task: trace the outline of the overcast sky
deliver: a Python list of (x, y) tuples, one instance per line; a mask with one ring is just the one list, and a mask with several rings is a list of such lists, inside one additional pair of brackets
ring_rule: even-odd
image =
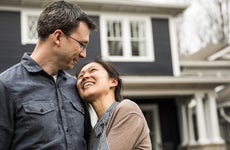
[(150, 1), (156, 3), (186, 3), (192, 0), (135, 0), (138, 1)]

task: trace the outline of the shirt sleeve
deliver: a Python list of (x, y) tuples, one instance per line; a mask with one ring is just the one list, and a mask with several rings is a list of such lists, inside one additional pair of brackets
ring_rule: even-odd
[(116, 110), (112, 116), (112, 120), (108, 126), (107, 136), (110, 149), (111, 150), (132, 150), (136, 149), (143, 150), (151, 150), (151, 143), (149, 134), (149, 130), (145, 119), (141, 111), (138, 106), (134, 106), (130, 105), (128, 107), (124, 106), (120, 107)]
[(12, 140), (11, 141), (13, 134), (13, 108), (9, 99), (9, 95), (7, 90), (6, 88), (0, 80), (0, 138), (0, 149), (2, 149), (6, 150), (10, 149), (10, 145)]

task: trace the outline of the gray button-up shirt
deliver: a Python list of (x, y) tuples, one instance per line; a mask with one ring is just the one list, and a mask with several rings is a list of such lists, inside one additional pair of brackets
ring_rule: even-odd
[(84, 138), (84, 132), (85, 110), (81, 101), (80, 100), (76, 90), (75, 84), (76, 80), (65, 72), (63, 71), (59, 71), (56, 82), (55, 82), (53, 78), (43, 71), (41, 67), (36, 62), (32, 60), (28, 54), (24, 54), (21, 62), (0, 74), (0, 150), (68, 150), (82, 150), (86, 149), (86, 141)]

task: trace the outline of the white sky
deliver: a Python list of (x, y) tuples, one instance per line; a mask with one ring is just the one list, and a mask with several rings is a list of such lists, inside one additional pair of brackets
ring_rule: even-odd
[(156, 3), (186, 3), (192, 0), (135, 0), (138, 1), (148, 1)]

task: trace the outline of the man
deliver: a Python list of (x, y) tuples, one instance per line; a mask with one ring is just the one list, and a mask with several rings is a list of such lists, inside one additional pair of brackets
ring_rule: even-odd
[(38, 41), (32, 54), (25, 53), (20, 63), (12, 67), (0, 74), (0, 150), (82, 150), (87, 149), (85, 124), (86, 120), (86, 112), (83, 104), (80, 100), (75, 87), (76, 80), (63, 70), (72, 69), (80, 59), (86, 57), (86, 49), (91, 31), (95, 29), (96, 25), (76, 4), (62, 1), (56, 1), (45, 8), (39, 17), (37, 26), (38, 36)]

